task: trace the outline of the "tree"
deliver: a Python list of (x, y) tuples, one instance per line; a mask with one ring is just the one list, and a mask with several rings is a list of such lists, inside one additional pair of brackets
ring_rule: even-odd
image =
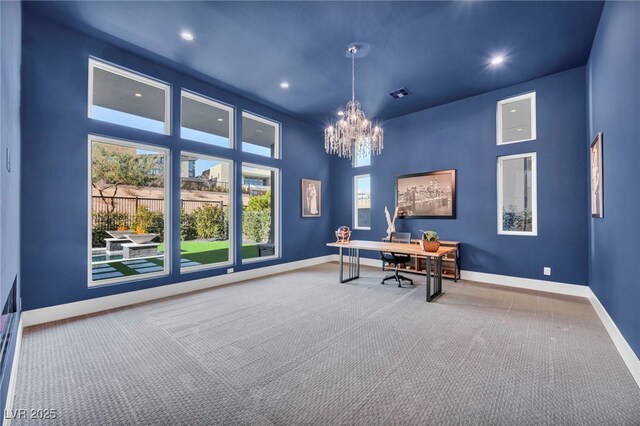
[[(157, 162), (158, 157), (154, 155), (136, 155), (135, 149), (117, 148), (105, 144), (95, 143), (93, 147), (91, 180), (93, 188), (97, 190), (103, 202), (109, 206), (109, 213), (113, 212), (116, 208), (115, 199), (120, 185), (131, 185), (141, 187), (156, 183), (163, 176), (152, 174)], [(113, 192), (110, 196), (107, 192), (113, 188)]]

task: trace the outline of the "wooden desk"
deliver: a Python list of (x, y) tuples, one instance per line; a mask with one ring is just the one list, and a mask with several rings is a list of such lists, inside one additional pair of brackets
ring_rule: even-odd
[[(391, 252), (395, 253), (422, 256), (426, 258), (427, 268), (431, 268), (431, 261), (435, 262), (434, 287), (432, 293), (431, 288), (431, 274), (426, 274), (426, 301), (430, 302), (436, 297), (442, 294), (442, 259), (445, 255), (454, 251), (454, 248), (441, 246), (437, 252), (425, 252), (420, 245), (358, 240), (353, 240), (348, 243), (327, 243), (327, 246), (339, 248), (340, 265), (339, 272), (340, 283), (344, 283), (359, 278), (360, 268), (360, 250), (365, 250), (381, 252)], [(348, 276), (344, 279), (344, 249), (348, 249)]]

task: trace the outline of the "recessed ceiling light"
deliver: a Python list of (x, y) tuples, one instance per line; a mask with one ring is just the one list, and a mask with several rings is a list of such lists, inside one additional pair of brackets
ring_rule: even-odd
[(280, 87), (284, 89), (288, 89), (289, 87), (289, 83), (285, 81), (283, 81), (280, 83)]
[(513, 109), (509, 112), (514, 113), (518, 110), (514, 109)]
[(134, 96), (137, 97), (142, 97), (142, 94), (140, 93), (135, 93)]
[(504, 56), (500, 55), (496, 55), (498, 56), (494, 56), (491, 60), (491, 64), (494, 65), (498, 65), (504, 62)]
[(193, 41), (194, 39), (194, 34), (188, 31), (182, 31), (180, 34), (181, 38), (188, 41)]
[(522, 131), (522, 128), (517, 128), (517, 131)]
[(263, 130), (259, 129), (256, 129), (256, 132), (259, 133), (263, 133)]
[(221, 122), (224, 120), (222, 118), (218, 118), (217, 121)]
[(338, 111), (337, 114), (339, 116), (344, 116), (344, 111)]

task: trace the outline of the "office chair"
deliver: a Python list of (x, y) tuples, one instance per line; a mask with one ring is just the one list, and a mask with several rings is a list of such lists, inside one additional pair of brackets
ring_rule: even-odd
[[(398, 287), (402, 287), (401, 280), (407, 280), (412, 286), (414, 281), (398, 273), (400, 265), (411, 261), (410, 255), (404, 254), (385, 252), (381, 252), (381, 259), (391, 265), (395, 266), (394, 274), (385, 277), (381, 282), (383, 285), (387, 280), (394, 279), (398, 282)], [(389, 242), (411, 244), (411, 233), (391, 233)]]

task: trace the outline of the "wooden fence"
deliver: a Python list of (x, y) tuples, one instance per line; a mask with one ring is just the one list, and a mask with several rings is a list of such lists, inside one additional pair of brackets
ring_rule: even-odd
[[(99, 196), (92, 196), (92, 213), (106, 213), (112, 211), (116, 213), (124, 213), (132, 219), (139, 206), (143, 206), (150, 211), (158, 213), (164, 213), (165, 200), (157, 198), (123, 197), (107, 197), (106, 200)], [(224, 206), (222, 201), (218, 201), (210, 200), (206, 201), (196, 200), (181, 200), (181, 210), (188, 214), (192, 214), (197, 208), (206, 204), (217, 205), (221, 210)], [(113, 210), (111, 203), (116, 207)]]

